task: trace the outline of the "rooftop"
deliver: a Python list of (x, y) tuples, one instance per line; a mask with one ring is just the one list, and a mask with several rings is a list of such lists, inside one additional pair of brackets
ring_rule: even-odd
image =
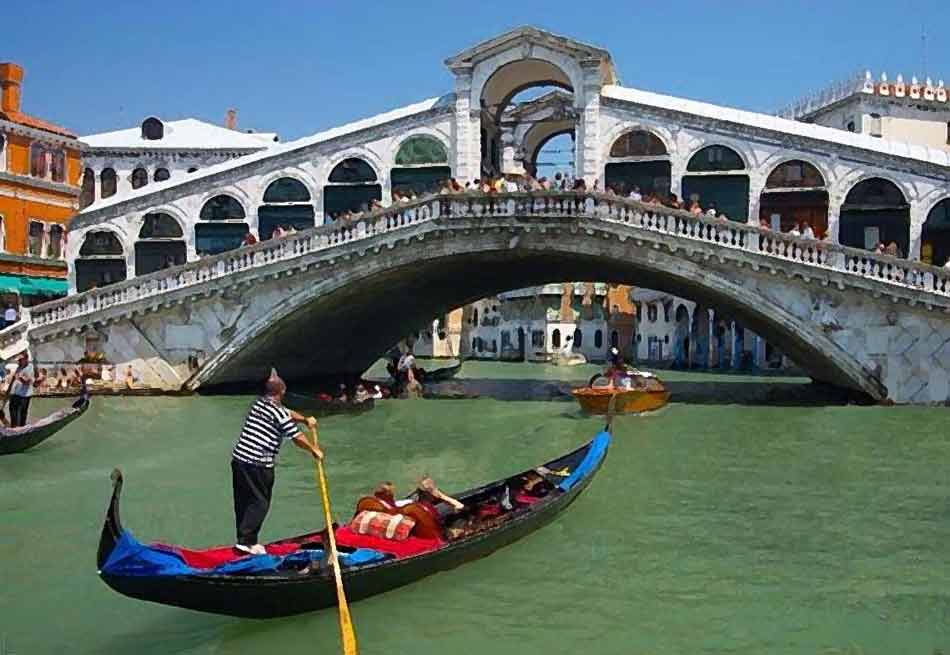
[(182, 120), (162, 121), (164, 128), (162, 137), (158, 139), (147, 139), (143, 137), (141, 126), (80, 137), (81, 141), (90, 148), (99, 149), (150, 149), (173, 150), (216, 149), (250, 149), (257, 150), (274, 146), (278, 136), (274, 133), (242, 132), (192, 118)]

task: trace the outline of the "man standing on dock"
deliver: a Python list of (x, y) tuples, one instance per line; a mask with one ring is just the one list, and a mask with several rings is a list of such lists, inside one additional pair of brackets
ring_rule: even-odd
[(231, 466), (237, 538), (235, 549), (252, 555), (265, 554), (266, 550), (258, 541), (259, 532), (269, 509), (274, 481), (274, 464), (276, 456), (284, 440), (291, 440), (300, 448), (307, 451), (314, 457), (322, 459), (324, 454), (318, 446), (312, 445), (305, 435), (298, 429), (296, 423), (305, 423), (311, 428), (316, 427), (316, 418), (306, 417), (285, 407), (282, 403), (286, 390), (286, 385), (273, 369), (265, 384), (265, 393), (253, 403), (248, 413), (239, 439), (232, 452)]

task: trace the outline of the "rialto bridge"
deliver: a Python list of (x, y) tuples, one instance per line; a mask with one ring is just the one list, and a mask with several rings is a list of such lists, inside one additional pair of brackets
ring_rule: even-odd
[[(445, 61), (455, 77), (454, 92), (196, 171), (183, 180), (165, 181), (96, 201), (73, 220), (67, 245), (70, 285), (78, 294), (36, 308), (24, 322), (0, 334), (0, 346), (26, 340), (39, 361), (75, 361), (93, 349), (121, 369), (131, 364), (146, 385), (164, 389), (192, 389), (255, 379), (273, 363), (290, 378), (362, 371), (383, 349), (433, 316), (480, 297), (518, 287), (561, 281), (604, 280), (663, 290), (724, 311), (780, 347), (818, 379), (857, 389), (873, 398), (907, 402), (941, 402), (950, 398), (950, 275), (918, 260), (924, 239), (935, 252), (950, 252), (940, 228), (950, 221), (950, 152), (622, 87), (607, 51), (531, 28), (520, 28), (483, 43)], [(422, 191), (451, 175), (463, 183), (487, 172), (508, 172), (520, 147), (528, 169), (545, 141), (570, 129), (576, 143), (574, 173), (593, 188), (699, 198), (729, 217), (719, 222), (598, 192), (576, 196), (550, 193), (440, 196), (369, 212), (363, 210), (372, 199), (389, 206), (396, 191)], [(807, 219), (826, 240), (810, 242), (758, 227), (760, 218), (773, 216), (785, 230), (789, 221)], [(908, 259), (865, 252), (868, 235), (897, 244)], [(511, 103), (533, 87), (556, 87), (529, 112)], [(276, 226), (294, 226), (296, 235), (270, 240)], [(530, 130), (510, 122), (540, 116)], [(240, 247), (247, 232), (263, 243)], [(324, 225), (344, 211), (359, 215)]]

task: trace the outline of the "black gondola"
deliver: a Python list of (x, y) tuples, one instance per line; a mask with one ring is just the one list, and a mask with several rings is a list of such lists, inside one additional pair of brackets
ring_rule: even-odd
[[(337, 540), (343, 562), (341, 569), (348, 599), (357, 600), (400, 587), (432, 574), (487, 555), (551, 522), (585, 489), (605, 459), (611, 436), (606, 429), (580, 448), (545, 465), (457, 495), (472, 515), (483, 516), (482, 509), (504, 498), (512, 507), (491, 519), (469, 524), (474, 527), (462, 536), (437, 541), (438, 545), (422, 552), (398, 555), (382, 552), (382, 559), (348, 566), (345, 558), (357, 548), (344, 537), (347, 528), (336, 528)], [(209, 572), (202, 570), (176, 570), (182, 550), (171, 556), (166, 545), (141, 546), (122, 527), (118, 510), (123, 481), (120, 471), (114, 471), (112, 496), (100, 541), (97, 560), (100, 578), (114, 590), (133, 598), (200, 611), (251, 618), (269, 618), (293, 615), (335, 606), (337, 602), (334, 579), (325, 566), (270, 570), (259, 574)], [(135, 553), (135, 547), (173, 558), (172, 573), (158, 574), (133, 556), (131, 564), (122, 559), (125, 553)], [(321, 532), (315, 532), (267, 544), (270, 551), (299, 547), (298, 554), (321, 548)], [(518, 491), (529, 477), (543, 482), (544, 494), (532, 500)], [(237, 560), (238, 564), (256, 559), (249, 556)], [(211, 553), (207, 551), (188, 551), (192, 553)]]
[(41, 443), (81, 416), (89, 408), (89, 400), (88, 393), (84, 391), (80, 396), (71, 406), (57, 411), (33, 423), (22, 427), (12, 428), (0, 428), (0, 455), (18, 453), (29, 449)]
[(328, 400), (288, 392), (296, 407), (303, 409), (319, 417), (324, 417), (344, 414), (351, 415), (361, 414), (372, 410), (375, 406), (375, 398), (369, 398), (360, 402), (333, 399)]
[(427, 383), (432, 382), (440, 382), (448, 380), (454, 377), (461, 369), (465, 359), (460, 359), (457, 364), (452, 366), (439, 368), (431, 371), (424, 371), (422, 381)]

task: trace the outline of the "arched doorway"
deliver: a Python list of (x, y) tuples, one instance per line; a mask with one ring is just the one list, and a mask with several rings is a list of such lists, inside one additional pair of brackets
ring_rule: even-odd
[(181, 226), (173, 217), (165, 213), (152, 213), (146, 214), (135, 245), (135, 272), (137, 276), (143, 275), (174, 266), (184, 264), (186, 260), (186, 247)]
[(802, 160), (794, 160), (780, 164), (769, 174), (760, 201), (760, 220), (765, 221), (773, 230), (788, 232), (795, 226), (806, 223), (811, 226), (817, 238), (822, 239), (827, 232), (828, 220), (828, 195), (824, 178), (815, 166)]
[(728, 147), (720, 145), (711, 145), (703, 148), (693, 155), (687, 165), (687, 172), (682, 181), (683, 203), (687, 206), (695, 200), (704, 210), (715, 209), (717, 213), (737, 222), (746, 222), (748, 217), (749, 199), (749, 181), (744, 161), (736, 151)]
[(907, 254), (909, 245), (910, 209), (902, 192), (894, 183), (882, 178), (870, 178), (859, 183), (850, 190), (841, 209), (839, 228), (839, 243), (846, 246), (871, 250), (879, 243), (887, 244), (896, 243), (900, 254)]
[(336, 165), (329, 175), (328, 183), (323, 192), (325, 222), (331, 222), (346, 212), (357, 212), (367, 210), (373, 200), (382, 200), (382, 190), (375, 171), (365, 160), (358, 158), (348, 158)]
[(930, 211), (924, 224), (921, 239), (921, 261), (938, 266), (944, 266), (950, 258), (950, 198), (941, 201)]
[(665, 145), (655, 134), (644, 130), (632, 130), (621, 135), (611, 146), (605, 170), (605, 188), (609, 187), (620, 195), (626, 196), (635, 191), (644, 197), (653, 194), (663, 200), (669, 198), (671, 191), (671, 166), (669, 154)]
[(105, 230), (89, 232), (85, 236), (79, 254), (74, 263), (75, 270), (77, 291), (81, 292), (94, 288), (99, 288), (125, 280), (127, 276), (125, 255), (122, 245), (114, 233)]
[(419, 195), (437, 192), (440, 186), (451, 177), (451, 170), (448, 164), (448, 153), (443, 143), (434, 137), (426, 135), (409, 137), (401, 144), (394, 161), (395, 166), (391, 171), (391, 187), (394, 194), (414, 193)]
[(569, 77), (562, 69), (546, 60), (528, 57), (501, 66), (492, 73), (482, 88), (480, 100), (481, 114), (481, 174), (498, 174), (503, 170), (502, 159), (503, 146), (502, 139), (504, 114), (512, 109), (512, 105), (519, 105), (536, 99), (552, 89), (562, 89), (573, 94), (574, 90)]
[(199, 215), (199, 221), (195, 226), (195, 247), (198, 255), (212, 255), (240, 247), (249, 231), (243, 206), (232, 196), (222, 194), (213, 197), (204, 203)]
[(278, 226), (289, 227), (300, 230), (314, 227), (315, 219), (315, 213), (310, 194), (305, 185), (297, 179), (285, 177), (274, 181), (266, 189), (263, 198), (263, 204), (258, 208), (259, 236), (261, 240), (269, 240)]

